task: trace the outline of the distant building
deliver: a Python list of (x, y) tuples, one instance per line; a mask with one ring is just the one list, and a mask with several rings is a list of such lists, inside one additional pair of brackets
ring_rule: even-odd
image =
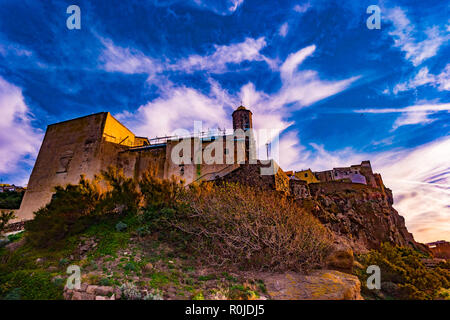
[[(315, 175), (321, 182), (338, 181), (356, 183), (368, 185), (375, 188), (379, 188), (380, 187), (377, 182), (376, 174), (373, 173), (371, 166), (370, 161), (362, 161), (360, 165), (352, 165), (349, 167), (344, 167), (334, 168), (331, 170), (323, 171), (319, 172), (315, 172)], [(381, 181), (381, 176), (379, 176), (379, 180)]]
[(294, 176), (300, 180), (307, 182), (308, 184), (313, 183), (319, 183), (320, 181), (315, 175), (310, 168), (306, 170), (296, 171), (294, 174)]
[(3, 184), (1, 185), (0, 186), (0, 192), (18, 192), (23, 191), (26, 189), (20, 186), (11, 185), (7, 184)]

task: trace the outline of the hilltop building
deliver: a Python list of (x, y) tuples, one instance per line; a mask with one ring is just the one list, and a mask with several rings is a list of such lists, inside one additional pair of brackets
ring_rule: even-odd
[[(151, 167), (158, 177), (164, 179), (174, 176), (184, 179), (187, 184), (200, 181), (221, 180), (246, 183), (255, 186), (273, 189), (290, 194), (299, 198), (305, 198), (310, 196), (309, 184), (315, 184), (320, 182), (341, 181), (366, 184), (371, 187), (385, 190), (380, 176), (374, 175), (369, 161), (364, 161), (359, 165), (313, 173), (310, 169), (296, 172), (289, 177), (273, 160), (265, 161), (256, 159), (255, 141), (253, 135), (252, 112), (241, 105), (232, 113), (233, 133), (207, 134), (199, 132), (185, 137), (169, 136), (152, 139), (137, 136), (117, 120), (107, 111), (49, 125), (29, 180), (28, 186), (17, 215), (19, 221), (33, 219), (33, 213), (50, 201), (56, 185), (77, 184), (82, 174), (91, 179), (109, 166), (120, 168), (127, 177), (138, 178)], [(261, 175), (263, 169), (266, 173)]]
[(7, 192), (21, 192), (25, 190), (25, 188), (20, 186), (15, 186), (13, 183), (12, 185), (6, 184), (0, 184), (0, 193)]
[[(32, 218), (35, 211), (44, 206), (50, 201), (55, 185), (77, 184), (82, 173), (90, 180), (102, 170), (111, 165), (123, 169), (125, 175), (137, 178), (151, 167), (155, 169), (158, 178), (168, 178), (173, 175), (182, 178), (188, 184), (194, 181), (211, 180), (224, 176), (244, 163), (248, 163), (250, 158), (255, 159), (255, 154), (250, 147), (253, 139), (251, 134), (252, 122), (252, 112), (241, 105), (232, 113), (234, 132), (240, 131), (242, 135), (237, 137), (231, 136), (233, 142), (231, 146), (226, 142), (230, 135), (212, 136), (203, 133), (199, 133), (186, 137), (178, 137), (174, 136), (151, 139), (137, 136), (117, 120), (108, 112), (103, 112), (50, 125), (48, 127), (31, 175), (29, 181), (27, 190), (17, 215), (19, 220), (27, 220)], [(185, 150), (180, 150), (180, 163), (175, 163), (172, 158), (180, 145), (180, 141), (187, 143), (191, 146), (186, 154), (181, 154)], [(215, 160), (223, 160), (208, 163), (202, 159), (202, 155), (207, 153)]]
[(319, 183), (320, 181), (316, 176), (311, 170), (312, 169), (308, 169), (306, 170), (296, 171), (293, 176), (300, 180), (307, 182), (308, 184), (313, 183)]
[(360, 165), (352, 165), (348, 167), (333, 168), (332, 170), (323, 171), (319, 172), (315, 172), (316, 177), (322, 182), (331, 181), (339, 181), (357, 183), (365, 184), (378, 189), (379, 186), (376, 179), (371, 167), (370, 161), (366, 160), (367, 161), (362, 161)]

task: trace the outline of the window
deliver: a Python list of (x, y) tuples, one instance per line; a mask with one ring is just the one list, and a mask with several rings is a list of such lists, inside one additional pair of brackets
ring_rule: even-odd
[(69, 166), (70, 163), (73, 157), (73, 152), (71, 151), (67, 151), (60, 155), (60, 157), (57, 172), (55, 173), (67, 173)]
[(180, 169), (180, 175), (183, 176), (184, 174), (184, 164), (181, 164), (179, 165)]

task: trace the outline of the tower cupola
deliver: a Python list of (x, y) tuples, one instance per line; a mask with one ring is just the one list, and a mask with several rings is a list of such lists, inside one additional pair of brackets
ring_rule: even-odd
[(241, 105), (232, 113), (233, 123), (233, 128), (234, 130), (241, 129), (245, 131), (252, 128), (252, 112)]

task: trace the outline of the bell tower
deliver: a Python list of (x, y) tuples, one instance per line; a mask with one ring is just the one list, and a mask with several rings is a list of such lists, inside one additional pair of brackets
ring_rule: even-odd
[(241, 129), (245, 131), (249, 130), (247, 129), (252, 129), (252, 112), (241, 105), (232, 113), (233, 123), (233, 128), (234, 130)]

